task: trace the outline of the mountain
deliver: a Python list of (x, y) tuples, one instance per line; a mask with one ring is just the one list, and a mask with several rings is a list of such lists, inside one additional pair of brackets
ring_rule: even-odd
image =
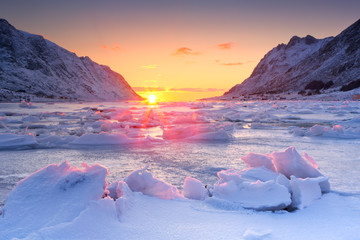
[(45, 39), (41, 36), (32, 34), (18, 30), (11, 25), (4, 19), (0, 19), (0, 101), (13, 101), (24, 97), (28, 97), (37, 99), (46, 98), (91, 101), (105, 101), (132, 100), (137, 100), (142, 99), (131, 88), (121, 75), (113, 71), (107, 66), (98, 64), (87, 57), (79, 57), (75, 54)]
[(245, 80), (240, 84), (236, 85), (223, 95), (225, 97), (231, 97), (233, 98), (255, 94), (293, 93), (308, 94), (306, 95), (338, 91), (346, 91), (360, 87), (360, 19), (335, 37), (330, 37), (323, 39), (317, 39), (309, 35), (303, 38), (295, 36), (291, 38), (288, 44), (281, 44), (271, 50), (264, 57), (255, 68), (250, 77)]

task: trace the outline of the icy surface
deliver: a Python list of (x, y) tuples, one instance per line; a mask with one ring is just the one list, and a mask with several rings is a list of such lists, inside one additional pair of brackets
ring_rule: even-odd
[[(150, 106), (139, 103), (33, 103), (34, 108), (20, 107), (18, 103), (0, 103), (0, 198), (2, 207), (8, 195), (0, 222), (0, 238), (55, 239), (117, 239), (142, 239), (146, 236), (151, 239), (357, 239), (359, 235), (360, 214), (360, 197), (359, 179), (360, 109), (359, 102), (275, 101), (256, 102), (226, 102), (166, 103)], [(44, 172), (59, 167), (58, 173), (46, 178), (51, 185), (36, 179), (40, 171), (28, 176), (42, 168)], [(62, 191), (59, 182), (67, 177), (74, 180), (74, 190)], [(8, 218), (9, 214), (14, 216), (17, 206), (23, 215)], [(36, 201), (43, 204), (42, 208), (51, 210), (38, 213), (40, 208)], [(16, 183), (27, 177), (15, 189)], [(81, 161), (89, 164), (81, 168)], [(87, 176), (83, 182), (79, 176)], [(41, 215), (44, 220), (35, 221)], [(110, 183), (105, 191), (106, 180)], [(284, 211), (297, 209), (293, 212)]]

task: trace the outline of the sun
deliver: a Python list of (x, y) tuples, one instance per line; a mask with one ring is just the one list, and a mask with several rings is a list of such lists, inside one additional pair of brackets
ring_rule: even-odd
[(156, 102), (156, 96), (154, 95), (150, 95), (149, 94), (148, 99), (149, 104), (155, 104)]

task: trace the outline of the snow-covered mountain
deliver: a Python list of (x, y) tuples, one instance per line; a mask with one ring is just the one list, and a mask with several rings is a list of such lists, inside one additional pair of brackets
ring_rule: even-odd
[(323, 39), (317, 39), (309, 35), (303, 38), (295, 36), (286, 44), (281, 44), (271, 50), (264, 57), (255, 68), (250, 77), (240, 84), (236, 85), (223, 95), (227, 97), (236, 97), (254, 94), (266, 94), (292, 92), (299, 92), (302, 94), (314, 94), (324, 92), (345, 91), (360, 87), (360, 19), (335, 37), (330, 37)]
[(111, 101), (137, 99), (141, 99), (132, 89), (121, 75), (113, 71), (107, 66), (97, 64), (88, 57), (79, 57), (75, 54), (45, 39), (41, 36), (32, 34), (18, 30), (11, 25), (4, 19), (0, 19), (0, 101), (12, 101), (24, 97), (28, 97), (37, 99), (44, 98), (96, 101)]

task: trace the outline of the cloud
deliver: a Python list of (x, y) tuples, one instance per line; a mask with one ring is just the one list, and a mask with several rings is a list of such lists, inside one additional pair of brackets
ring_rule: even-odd
[(141, 66), (141, 68), (152, 69), (160, 68), (159, 67), (159, 66), (155, 64), (150, 64), (152, 65), (145, 65)]
[(120, 51), (124, 51), (124, 49), (120, 47), (121, 46), (117, 43), (113, 43), (115, 44), (107, 45), (102, 45), (101, 48), (105, 50), (115, 51), (116, 52)]
[(180, 47), (182, 48), (178, 48), (175, 53), (172, 54), (175, 55), (198, 55), (201, 53), (199, 52), (195, 52), (191, 49), (186, 47)]
[(218, 44), (217, 47), (222, 50), (227, 50), (233, 47), (234, 43), (230, 42), (228, 43), (226, 43)]
[(233, 63), (220, 63), (220, 65), (227, 66), (239, 66), (244, 64), (241, 62), (235, 62)]

